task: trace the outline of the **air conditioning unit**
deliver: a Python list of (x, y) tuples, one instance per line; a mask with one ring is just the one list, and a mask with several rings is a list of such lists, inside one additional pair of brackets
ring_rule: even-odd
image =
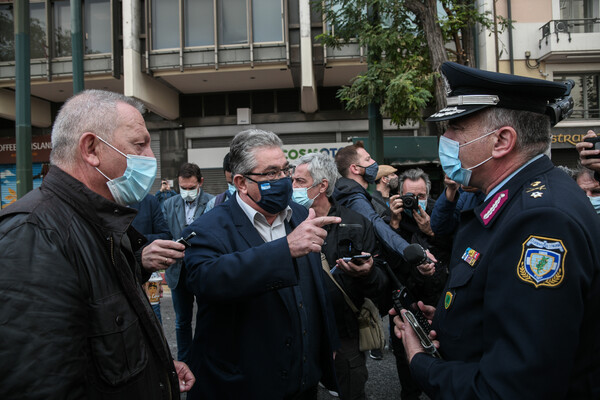
[(237, 108), (237, 123), (238, 125), (242, 125), (251, 124), (251, 109), (249, 108)]

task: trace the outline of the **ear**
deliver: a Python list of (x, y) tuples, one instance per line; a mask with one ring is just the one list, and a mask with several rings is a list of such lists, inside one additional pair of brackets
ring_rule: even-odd
[(517, 138), (517, 134), (513, 127), (507, 126), (499, 128), (497, 133), (494, 137), (496, 138), (492, 152), (492, 156), (495, 158), (501, 158), (512, 152), (516, 148)]
[(349, 172), (350, 172), (355, 175), (361, 175), (360, 172), (360, 167), (355, 164), (351, 164), (349, 167)]
[(202, 187), (204, 179), (203, 176), (200, 180), (199, 185), (199, 187)]
[(245, 194), (248, 192), (246, 178), (240, 174), (236, 174), (233, 178), (233, 183), (236, 187), (238, 191), (239, 192)]
[(93, 167), (98, 167), (100, 163), (98, 155), (98, 146), (100, 142), (97, 138), (96, 135), (90, 132), (85, 132), (79, 139), (79, 150), (82, 160), (86, 163)]
[(323, 179), (321, 183), (321, 188), (319, 189), (319, 193), (326, 193), (329, 186), (329, 183), (327, 179)]

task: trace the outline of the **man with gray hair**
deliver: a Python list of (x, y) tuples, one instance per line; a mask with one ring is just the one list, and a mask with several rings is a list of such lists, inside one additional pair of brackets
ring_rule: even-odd
[[(405, 276), (398, 276), (399, 280), (405, 279), (408, 283), (412, 294), (418, 299), (429, 305), (435, 305), (438, 301), (447, 277), (447, 265), (451, 244), (448, 237), (434, 235), (430, 223), (430, 216), (435, 202), (430, 196), (431, 182), (428, 175), (421, 168), (414, 168), (404, 171), (399, 177), (399, 194), (390, 197), (390, 208), (392, 212), (392, 218), (390, 224), (408, 243), (417, 244), (429, 251), (435, 256), (438, 262), (434, 265), (430, 264), (411, 266), (410, 279)], [(415, 399), (419, 397), (422, 390), (411, 376), (403, 346), (401, 340), (392, 335), (392, 343), (398, 374), (402, 389), (401, 393), (402, 399)]]
[(173, 361), (161, 328), (141, 287), (141, 276), (182, 256), (183, 246), (170, 241), (157, 240), (142, 253), (136, 252), (145, 242), (145, 238), (130, 226), (137, 212), (126, 205), (141, 201), (147, 194), (156, 176), (156, 161), (150, 147), (150, 136), (145, 126), (142, 104), (132, 99), (112, 92), (89, 90), (73, 96), (61, 108), (52, 131), (51, 168), (42, 185), (0, 213), (0, 245), (3, 251), (0, 263), (4, 276), (0, 283), (0, 298), (3, 306), (0, 312), (0, 359), (0, 399), (79, 398), (127, 399), (134, 398), (155, 399), (178, 398), (180, 390), (187, 391), (195, 381), (186, 364)]
[(338, 217), (315, 217), (315, 212), (291, 202), (293, 168), (286, 159), (280, 138), (272, 132), (252, 129), (238, 133), (230, 144), (230, 165), (236, 192), (231, 199), (195, 220), (182, 234), (196, 233), (184, 258), (188, 287), (197, 296), (199, 305), (190, 366), (200, 381), (189, 394), (187, 399), (316, 399), (318, 381), (331, 380), (333, 375), (333, 351), (339, 348), (331, 306), (326, 296), (319, 254), (326, 236), (323, 226), (341, 221)]
[[(340, 337), (341, 345), (336, 354), (335, 363), (339, 389), (339, 394), (342, 399), (354, 400), (365, 399), (365, 385), (368, 378), (365, 355), (359, 348), (359, 329), (355, 313), (340, 289), (342, 288), (355, 309), (360, 309), (366, 298), (378, 299), (386, 287), (387, 280), (384, 272), (379, 268), (374, 266), (374, 256), (378, 255), (379, 247), (372, 224), (360, 214), (340, 205), (331, 198), (339, 174), (334, 159), (322, 153), (311, 153), (299, 158), (293, 177), (294, 200), (308, 209), (314, 210), (317, 217), (326, 216), (341, 217), (342, 224), (338, 225), (333, 224), (326, 227), (328, 232), (322, 252), (326, 260), (324, 268), (328, 276), (325, 279), (329, 297), (334, 308), (336, 324)], [(353, 258), (348, 261), (344, 259), (363, 254), (368, 258)]]

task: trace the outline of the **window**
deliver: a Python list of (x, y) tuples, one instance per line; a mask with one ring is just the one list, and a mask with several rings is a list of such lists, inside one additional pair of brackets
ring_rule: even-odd
[(71, 28), (70, 5), (70, 0), (62, 0), (53, 2), (53, 20), (54, 32), (53, 36), (54, 42), (53, 53), (55, 57), (60, 57), (71, 56), (72, 52), (71, 43)]
[(110, 1), (106, 0), (85, 0), (84, 5), (84, 14), (83, 29), (85, 33), (85, 54), (111, 53), (111, 37), (110, 32), (111, 20)]
[(214, 45), (214, 23), (213, 0), (185, 0), (185, 10), (184, 14), (185, 22), (185, 47)]
[(247, 32), (247, 21), (246, 17), (247, 13), (246, 0), (218, 0), (218, 28), (219, 44), (222, 45), (243, 44), (248, 43)]
[(283, 32), (282, 23), (283, 19), (282, 10), (282, 4), (281, 0), (252, 0), (253, 26), (253, 42), (277, 42), (283, 40)]
[[(175, 49), (180, 47), (179, 33), (183, 28), (184, 47), (214, 46), (239, 45), (246, 45), (250, 42), (248, 36), (251, 29), (254, 43), (277, 42), (282, 42), (284, 37), (283, 5), (282, 0), (216, 0), (216, 16), (213, 0), (151, 0), (151, 26), (152, 50)], [(180, 7), (183, 7), (182, 13), (184, 21), (182, 29), (179, 19)], [(250, 19), (248, 13), (252, 6), (252, 14)], [(217, 30), (215, 39), (215, 25)]]
[(14, 33), (13, 10), (12, 4), (0, 4), (0, 61), (11, 61), (15, 59), (14, 47)]
[(174, 48), (179, 48), (179, 0), (152, 0), (152, 47), (154, 50)]
[(571, 118), (594, 119), (600, 119), (600, 103), (599, 99), (600, 89), (600, 74), (595, 74), (583, 74), (575, 75), (571, 74), (567, 75), (559, 75), (555, 74), (555, 81), (562, 81), (571, 79), (575, 82), (575, 86), (572, 90), (571, 94), (574, 101), (574, 110)]
[(48, 56), (46, 29), (46, 20), (45, 3), (30, 3), (30, 50), (32, 59), (45, 58)]
[(591, 19), (600, 17), (600, 1), (596, 0), (560, 0), (560, 7), (561, 19), (572, 20), (568, 22), (568, 28), (571, 33), (600, 32), (600, 24), (591, 20)]

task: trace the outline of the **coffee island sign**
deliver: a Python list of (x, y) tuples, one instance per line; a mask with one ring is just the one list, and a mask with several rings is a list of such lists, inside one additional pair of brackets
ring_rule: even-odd
[[(49, 162), (50, 154), (52, 146), (51, 145), (51, 135), (45, 135), (43, 136), (33, 136), (31, 145), (32, 155), (32, 162), (36, 163), (45, 162)], [(16, 152), (17, 148), (15, 138), (2, 138), (0, 141), (0, 164), (16, 164)]]

